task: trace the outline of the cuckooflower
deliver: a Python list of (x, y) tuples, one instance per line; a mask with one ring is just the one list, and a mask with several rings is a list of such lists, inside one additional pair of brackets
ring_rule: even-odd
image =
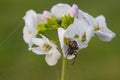
[(100, 40), (105, 41), (110, 41), (115, 37), (115, 33), (111, 31), (111, 30), (107, 28), (107, 24), (106, 23), (105, 18), (102, 14), (101, 16), (99, 16), (96, 18), (95, 19), (96, 23), (94, 27), (95, 33), (99, 38)]
[(48, 40), (48, 38), (44, 37), (46, 36), (41, 35), (42, 38), (33, 38), (32, 41), (34, 44), (35, 45), (38, 47), (32, 47), (32, 51), (37, 54), (40, 55), (41, 55), (45, 54), (45, 56), (46, 54), (45, 59), (48, 65), (52, 66), (56, 64), (61, 55), (59, 51), (57, 50), (57, 46)]
[(66, 57), (68, 59), (72, 59), (76, 56), (74, 54), (70, 55), (66, 54), (68, 49), (69, 49), (69, 42), (71, 41), (75, 41), (77, 44), (79, 48), (77, 51), (79, 50), (87, 47), (89, 42), (92, 37), (94, 33), (93, 28), (83, 21), (84, 20), (75, 19), (74, 23), (72, 24), (65, 30), (62, 28), (58, 28), (58, 34), (60, 42), (64, 57)]

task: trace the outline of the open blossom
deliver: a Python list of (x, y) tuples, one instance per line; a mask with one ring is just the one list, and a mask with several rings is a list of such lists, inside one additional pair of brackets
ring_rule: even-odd
[(30, 11), (27, 11), (25, 16), (23, 18), (25, 21), (25, 26), (23, 30), (23, 38), (26, 43), (28, 43), (29, 47), (31, 48), (31, 47), (33, 43), (31, 42), (31, 38), (34, 37), (36, 37), (37, 31), (36, 32), (37, 18), (37, 14), (32, 10), (28, 10)]
[(48, 65), (52, 66), (56, 64), (61, 55), (60, 56), (60, 52), (57, 50), (57, 46), (53, 44), (53, 43), (48, 40), (49, 39), (44, 36), (42, 35), (41, 34), (42, 38), (33, 38), (32, 41), (34, 44), (35, 45), (38, 47), (32, 47), (32, 51), (37, 54), (40, 55), (44, 55), (42, 54), (46, 55), (45, 58), (46, 61)]
[(80, 49), (87, 47), (87, 45), (90, 40), (93, 36), (94, 35), (93, 28), (82, 20), (76, 19), (75, 19), (74, 23), (69, 26), (67, 30), (66, 28), (65, 36), (71, 36), (71, 38), (74, 38), (79, 44)]
[[(51, 66), (55, 65), (57, 62), (57, 61), (60, 57), (61, 56), (59, 51), (57, 50), (57, 46), (50, 42), (45, 36), (41, 35), (42, 37), (42, 39), (37, 37), (38, 33), (37, 27), (38, 28), (39, 26), (40, 31), (44, 30), (44, 28), (39, 25), (46, 23), (46, 19), (50, 17), (51, 16), (50, 12), (46, 11), (43, 12), (43, 14), (38, 14), (34, 11), (32, 10), (28, 10), (30, 11), (27, 11), (25, 16), (23, 18), (25, 21), (25, 26), (23, 30), (23, 38), (25, 42), (29, 45), (29, 50), (32, 50), (34, 53), (39, 54), (44, 54), (46, 55), (45, 59), (47, 63)], [(35, 45), (39, 47), (35, 47), (32, 45)]]
[(96, 23), (94, 27), (95, 31), (95, 33), (99, 38), (100, 40), (105, 41), (110, 41), (115, 37), (115, 33), (113, 32), (109, 29), (108, 29), (105, 21), (105, 17), (101, 15), (102, 16), (97, 16), (99, 17), (95, 18)]
[(58, 34), (61, 46), (64, 56), (65, 57), (68, 59), (72, 59), (76, 56), (73, 54), (74, 55), (70, 55), (66, 54), (66, 53), (69, 48), (69, 41), (75, 41), (77, 44), (79, 48), (78, 50), (80, 50), (87, 47), (89, 42), (92, 37), (94, 32), (93, 33), (93, 28), (86, 23), (82, 20), (75, 19), (74, 23), (69, 26), (68, 29), (64, 30), (63, 28), (58, 28)]
[(25, 42), (29, 45), (29, 50), (30, 50), (33, 44), (31, 40), (31, 38), (35, 38), (38, 33), (37, 29), (37, 25), (38, 27), (40, 23), (44, 23), (45, 21), (45, 17), (49, 16), (47, 15), (46, 14), (46, 10), (44, 13), (45, 16), (41, 15), (43, 14), (38, 14), (34, 11), (32, 10), (28, 10), (30, 11), (27, 11), (25, 16), (23, 18), (25, 22), (25, 26), (23, 30), (23, 38)]

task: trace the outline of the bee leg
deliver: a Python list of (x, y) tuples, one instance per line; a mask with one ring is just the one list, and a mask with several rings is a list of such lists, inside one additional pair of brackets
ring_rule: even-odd
[(75, 62), (77, 57), (77, 51), (74, 51), (75, 58), (74, 56), (73, 60), (74, 59), (72, 63), (73, 66)]
[(74, 55), (75, 55), (74, 59), (77, 58), (77, 51), (74, 51)]
[(66, 58), (67, 58), (69, 54), (69, 50), (71, 49), (69, 49), (65, 52)]

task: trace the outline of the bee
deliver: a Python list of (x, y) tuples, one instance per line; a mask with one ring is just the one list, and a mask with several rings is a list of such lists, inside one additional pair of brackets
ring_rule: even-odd
[(79, 48), (77, 42), (75, 41), (70, 41), (68, 44), (68, 48), (66, 52), (66, 59), (68, 55), (75, 55), (75, 59), (77, 57), (77, 53)]

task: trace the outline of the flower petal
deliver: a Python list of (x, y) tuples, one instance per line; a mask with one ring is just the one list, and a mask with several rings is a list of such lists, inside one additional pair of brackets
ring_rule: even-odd
[(49, 43), (48, 44), (53, 47), (58, 47), (56, 45), (51, 42), (50, 41), (48, 38), (41, 34), (40, 35), (45, 43)]
[(99, 16), (95, 18), (95, 19), (99, 26), (100, 27), (104, 27), (102, 26), (107, 27), (106, 24), (105, 17), (102, 15)]
[(99, 15), (96, 19), (95, 17), (96, 23), (96, 24), (99, 28), (96, 32), (95, 30), (96, 35), (99, 35), (97, 36), (101, 39), (99, 40), (106, 41), (110, 41), (114, 38), (116, 34), (109, 29), (108, 30), (106, 23), (105, 18), (102, 14), (100, 17)]
[(26, 26), (23, 28), (23, 38), (26, 43), (29, 43), (30, 41), (30, 35), (28, 35), (29, 30), (28, 29)]
[(41, 49), (39, 48), (41, 47), (37, 47), (35, 48), (31, 48), (31, 49), (34, 53), (39, 55), (46, 54), (46, 52), (45, 52)]
[(63, 41), (65, 30), (62, 28), (58, 28), (58, 35), (60, 42), (61, 48), (63, 48)]
[(27, 11), (25, 16), (23, 18), (25, 21), (26, 28), (27, 26), (30, 30), (34, 30), (35, 32), (35, 28), (37, 24), (37, 14), (34, 12), (36, 11), (30, 10), (28, 11)]
[(83, 18), (84, 20), (84, 12), (83, 11), (79, 9), (78, 14), (78, 19), (82, 20)]
[(37, 14), (37, 24), (43, 23), (47, 22), (46, 21), (42, 14)]
[(117, 35), (111, 31), (101, 32), (103, 31), (97, 31), (96, 33), (98, 36), (100, 40), (105, 41), (110, 41)]
[(43, 17), (47, 19), (48, 18), (52, 15), (51, 14), (49, 11), (43, 11)]
[(77, 16), (79, 12), (78, 6), (76, 4), (72, 4), (74, 5), (72, 6), (70, 11), (70, 15), (73, 17)]
[(51, 50), (48, 55), (47, 53), (45, 59), (48, 65), (53, 66), (57, 63), (58, 60), (61, 56), (60, 52), (55, 48), (51, 49)]
[(67, 15), (71, 8), (71, 6), (67, 4), (61, 4), (63, 3), (59, 4), (58, 4), (52, 7), (51, 11), (57, 18), (61, 18), (63, 15)]
[(39, 38), (32, 38), (32, 42), (36, 45), (39, 46), (43, 46), (44, 42), (45, 43), (43, 39)]
[(84, 13), (84, 22), (85, 20), (87, 24), (88, 22), (88, 25), (94, 26), (95, 22), (93, 16), (92, 16), (89, 14), (85, 12)]
[(35, 38), (37, 36), (35, 34), (28, 29), (29, 28), (25, 26), (23, 29), (23, 37), (24, 41), (28, 44), (29, 48), (30, 51), (32, 46), (33, 45), (32, 38)]

